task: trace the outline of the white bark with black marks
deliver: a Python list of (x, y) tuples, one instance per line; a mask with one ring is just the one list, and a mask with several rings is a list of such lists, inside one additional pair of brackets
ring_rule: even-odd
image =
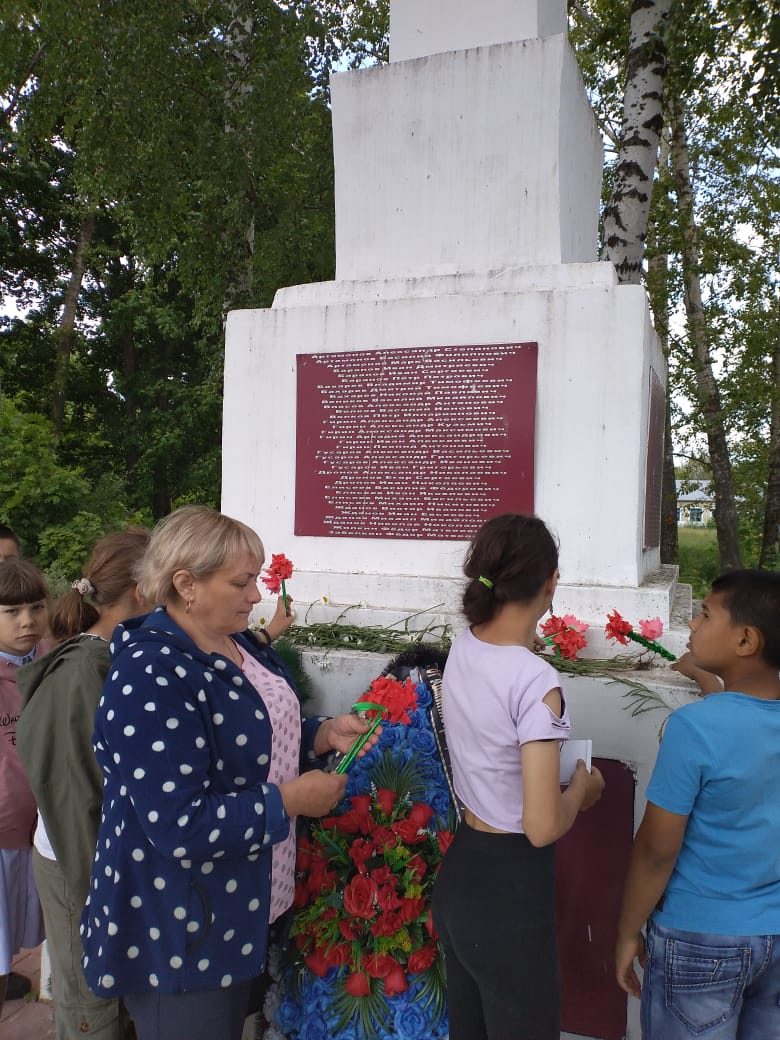
[(621, 283), (640, 284), (642, 276), (642, 266), (654, 175), (660, 138), (663, 127), (663, 87), (666, 64), (665, 33), (676, 0), (633, 0), (620, 143), (611, 197), (604, 210), (602, 259), (613, 262)]

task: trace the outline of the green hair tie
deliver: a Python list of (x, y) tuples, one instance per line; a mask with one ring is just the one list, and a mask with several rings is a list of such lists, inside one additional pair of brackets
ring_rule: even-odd
[(484, 576), (480, 576), (478, 581), (491, 591), (494, 587), (494, 582)]

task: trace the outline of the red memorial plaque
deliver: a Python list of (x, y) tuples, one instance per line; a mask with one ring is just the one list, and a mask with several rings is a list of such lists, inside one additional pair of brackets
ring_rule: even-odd
[(483, 520), (503, 512), (533, 512), (534, 503), (534, 446), (537, 343), (524, 343), (361, 351), (297, 355), (297, 390), (295, 534), (309, 536), (469, 540)]

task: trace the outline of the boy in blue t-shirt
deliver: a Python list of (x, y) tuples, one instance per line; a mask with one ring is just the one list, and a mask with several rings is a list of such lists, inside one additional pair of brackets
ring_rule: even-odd
[[(636, 836), (624, 892), (616, 949), (616, 980), (627, 993), (641, 996), (633, 961), (636, 956), (645, 970), (641, 990), (642, 1040), (681, 1040), (695, 1036), (712, 1040), (769, 1040), (780, 1037), (780, 644), (780, 574), (758, 570), (734, 570), (715, 580), (698, 616), (691, 621), (690, 655), (694, 665), (721, 678), (725, 690), (680, 708), (670, 715), (647, 794), (647, 810)], [(648, 918), (646, 943), (640, 931)]]

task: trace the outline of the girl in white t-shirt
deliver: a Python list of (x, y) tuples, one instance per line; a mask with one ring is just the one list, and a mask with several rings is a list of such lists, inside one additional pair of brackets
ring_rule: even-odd
[(597, 802), (605, 784), (597, 768), (589, 773), (581, 761), (563, 794), (559, 782), (559, 742), (568, 735), (569, 723), (557, 671), (534, 653), (537, 622), (550, 607), (558, 576), (558, 546), (542, 520), (532, 516), (508, 514), (487, 521), (472, 540), (463, 569), (469, 580), (462, 603), (469, 626), (453, 642), (443, 676), (443, 712), (456, 792), (465, 806), (464, 820), (441, 867), (433, 898), (433, 917), (447, 960), (450, 1040), (558, 1040), (560, 1033), (560, 984), (555, 922), (553, 844), (574, 824), (577, 814)]

